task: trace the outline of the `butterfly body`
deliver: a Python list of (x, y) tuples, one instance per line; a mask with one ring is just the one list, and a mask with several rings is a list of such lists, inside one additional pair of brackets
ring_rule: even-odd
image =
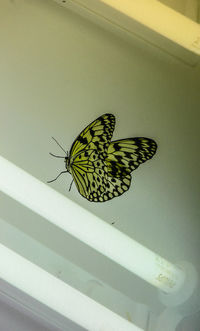
[(69, 153), (65, 158), (65, 163), (66, 171), (71, 174), (79, 192), (83, 197), (90, 201), (97, 202), (102, 202), (107, 201), (124, 193), (129, 189), (131, 182), (131, 172), (137, 168), (142, 163), (151, 158), (156, 153), (157, 145), (154, 140), (142, 137), (130, 138), (120, 140), (112, 141), (111, 140), (115, 125), (115, 117), (111, 114), (104, 114), (90, 124), (81, 132), (72, 145)]

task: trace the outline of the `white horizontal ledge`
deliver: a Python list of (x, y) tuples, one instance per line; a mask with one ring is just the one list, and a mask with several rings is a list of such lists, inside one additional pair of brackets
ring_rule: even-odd
[(129, 36), (134, 39), (138, 38), (180, 59), (184, 62), (190, 65), (195, 65), (199, 62), (200, 48), (200, 24), (192, 20), (157, 0), (66, 0), (53, 0), (67, 8), (71, 9), (96, 23), (107, 27), (116, 32), (121, 31), (120, 35)]
[(109, 6), (128, 17), (137, 21), (147, 27), (187, 49), (199, 55), (200, 55), (200, 25), (176, 11), (157, 0), (97, 0)]
[(62, 315), (89, 331), (119, 331), (123, 330), (130, 331), (141, 331), (141, 329), (93, 300), (65, 283), (59, 279), (17, 254), (11, 250), (0, 244), (0, 254), (1, 258), (0, 263), (0, 278), (1, 278), (52, 309)]
[(2, 157), (0, 155), (0, 190), (57, 226), (122, 266), (166, 293), (171, 293), (177, 291), (183, 284), (185, 276), (184, 272), (179, 268), (143, 246), (121, 232), (110, 224), (108, 224), (59, 193)]

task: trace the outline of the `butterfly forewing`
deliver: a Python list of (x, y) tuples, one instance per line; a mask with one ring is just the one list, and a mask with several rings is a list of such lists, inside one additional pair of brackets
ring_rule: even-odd
[(69, 154), (72, 159), (83, 150), (85, 151), (89, 150), (93, 151), (94, 150), (98, 151), (98, 153), (104, 156), (105, 156), (108, 147), (114, 130), (115, 124), (115, 119), (114, 115), (110, 114), (104, 114), (98, 118), (86, 127), (79, 135), (74, 142), (72, 146)]
[(108, 169), (108, 174), (115, 177), (123, 177), (130, 173), (134, 170), (141, 164), (153, 157), (157, 149), (157, 145), (154, 140), (147, 138), (139, 137), (131, 138), (114, 141), (110, 143), (107, 153), (106, 162)]

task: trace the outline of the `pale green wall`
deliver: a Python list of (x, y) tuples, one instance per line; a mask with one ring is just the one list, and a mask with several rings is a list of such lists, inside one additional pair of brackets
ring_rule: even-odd
[[(59, 171), (64, 169), (63, 161), (52, 159), (48, 154), (49, 150), (57, 154), (61, 152), (51, 139), (53, 134), (67, 150), (75, 138), (85, 125), (104, 112), (111, 112), (116, 115), (117, 123), (114, 138), (137, 136), (153, 137), (159, 145), (157, 155), (135, 172), (132, 186), (128, 193), (105, 204), (92, 204), (82, 198), (74, 187), (69, 194), (68, 189), (71, 180), (70, 176), (64, 176), (51, 186), (109, 222), (116, 221), (115, 226), (135, 239), (173, 262), (183, 260), (198, 263), (200, 246), (199, 239), (199, 202), (200, 184), (199, 167), (200, 163), (199, 148), (199, 105), (200, 71), (199, 67), (192, 68), (138, 40), (134, 44), (128, 43), (95, 25), (56, 5), (53, 1), (25, 0), (0, 2), (0, 109), (1, 113), (0, 136), (0, 146), (1, 154), (38, 178), (43, 181), (54, 178)], [(132, 275), (65, 235), (23, 208), (1, 196), (0, 207), (0, 216), (48, 246), (114, 286), (133, 298), (151, 303), (155, 300), (149, 294), (154, 293), (152, 289)]]

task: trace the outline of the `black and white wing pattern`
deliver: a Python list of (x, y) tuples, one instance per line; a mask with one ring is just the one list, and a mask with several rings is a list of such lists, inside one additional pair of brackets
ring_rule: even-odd
[(105, 159), (107, 155), (107, 151), (111, 140), (115, 125), (115, 119), (114, 115), (110, 114), (104, 114), (98, 118), (85, 128), (76, 139), (73, 144), (71, 148), (69, 156), (70, 160), (70, 170), (78, 190), (81, 195), (90, 201), (101, 202), (105, 201), (104, 196), (105, 191), (106, 193), (108, 183), (107, 182), (107, 168), (105, 163)]
[(152, 158), (156, 152), (157, 146), (156, 142), (152, 139), (141, 137), (123, 139), (121, 140), (111, 141), (115, 125), (115, 119), (114, 115), (108, 113), (99, 117), (86, 127), (78, 136), (73, 143), (68, 156), (65, 159), (67, 171), (71, 173), (77, 188), (80, 194), (89, 201), (98, 202), (104, 202), (121, 195), (129, 189), (131, 182), (131, 172), (135, 170), (142, 163)]

